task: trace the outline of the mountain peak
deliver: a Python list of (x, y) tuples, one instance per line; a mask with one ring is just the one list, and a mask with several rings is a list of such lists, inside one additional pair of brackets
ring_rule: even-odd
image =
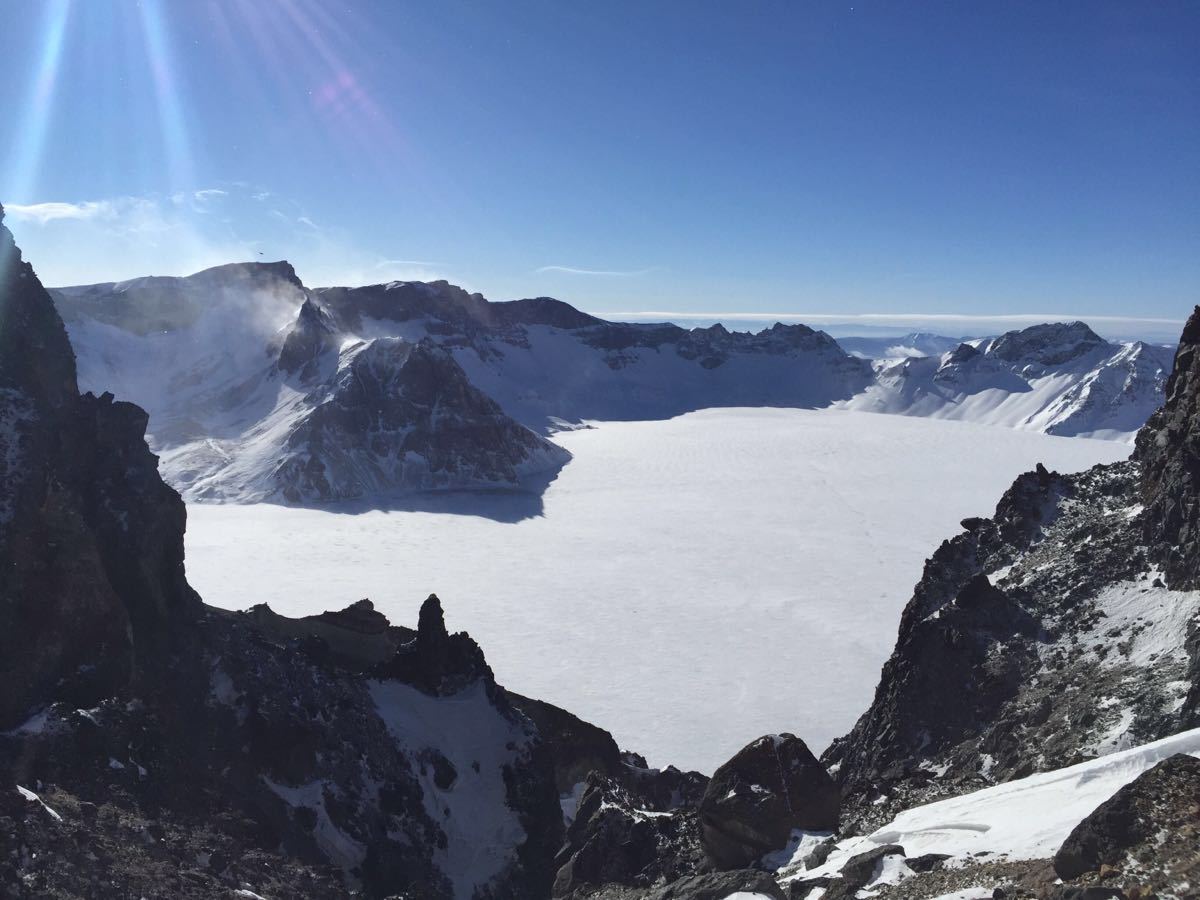
[(1107, 342), (1081, 320), (1067, 323), (1046, 323), (1008, 332), (989, 342), (986, 352), (989, 356), (1010, 362), (1034, 362), (1049, 366), (1061, 364), (1082, 356), (1100, 347), (1107, 346)]

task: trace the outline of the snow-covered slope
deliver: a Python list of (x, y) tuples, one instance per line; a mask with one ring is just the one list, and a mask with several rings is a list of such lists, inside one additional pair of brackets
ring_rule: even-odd
[(313, 290), (310, 302), (328, 316), (343, 339), (365, 339), (385, 335), (415, 340), (428, 336), (449, 349), (474, 383), (499, 402), (506, 412), (533, 428), (553, 431), (589, 420), (640, 420), (665, 418), (702, 408), (729, 406), (823, 407), (836, 400), (847, 399), (868, 385), (871, 370), (865, 362), (849, 356), (827, 335), (802, 325), (776, 325), (757, 334), (728, 331), (720, 325), (690, 331), (671, 324), (627, 324), (602, 321), (551, 298), (492, 303), (447, 283), (396, 282), (354, 289), (336, 288)]
[(1193, 729), (1144, 745), (1079, 764), (1018, 779), (953, 798), (907, 809), (870, 834), (840, 840), (823, 863), (810, 869), (800, 868), (804, 853), (796, 853), (780, 867), (793, 881), (836, 877), (848, 860), (859, 854), (885, 845), (901, 845), (909, 859), (932, 853), (947, 856), (945, 865), (963, 867), (985, 861), (1046, 859), (1053, 856), (1076, 825), (1125, 785), (1176, 753), (1200, 757), (1200, 729)]
[(906, 358), (877, 361), (874, 384), (844, 404), (848, 409), (964, 420), (1069, 436), (1085, 436), (1128, 441), (1163, 401), (1163, 390), (1175, 349), (1142, 343), (1113, 344), (1099, 337), (1082, 322), (1039, 325), (993, 338), (964, 343), (945, 353), (922, 356), (898, 354)]
[(220, 267), (183, 279), (149, 279), (56, 291), (56, 301), (66, 314), (84, 385), (109, 387), (135, 399), (151, 413), (150, 443), (161, 456), (163, 476), (189, 499), (306, 502), (367, 499), (374, 504), (402, 493), (439, 488), (515, 488), (528, 478), (556, 471), (570, 454), (516, 422), (470, 382), (451, 354), (431, 340), (406, 341), (388, 336), (354, 341), (332, 332), (326, 319), (310, 319), (306, 292), (287, 263)]
[(905, 335), (879, 336), (848, 336), (836, 338), (838, 344), (847, 352), (865, 359), (894, 360), (917, 357), (939, 356), (957, 347), (967, 339), (949, 337), (928, 332), (912, 332)]
[(720, 325), (686, 330), (675, 325), (608, 323), (549, 297), (495, 303), (445, 282), (400, 282), (356, 288), (306, 289), (287, 263), (227, 265), (186, 278), (155, 278), (55, 290), (78, 357), (81, 385), (130, 397), (150, 412), (150, 445), (160, 454), (165, 478), (189, 499), (302, 503), (352, 499), (378, 505), (397, 495), (440, 488), (520, 488), (538, 493), (570, 456), (546, 437), (594, 421), (653, 420), (711, 407), (845, 408), (996, 424), (1053, 434), (1127, 440), (1159, 404), (1171, 351), (1144, 344), (1110, 345), (1081, 323), (1039, 326), (964, 344), (937, 335), (913, 334), (874, 347), (844, 339), (853, 356), (825, 333), (800, 325), (775, 325), (756, 334), (729, 331)]

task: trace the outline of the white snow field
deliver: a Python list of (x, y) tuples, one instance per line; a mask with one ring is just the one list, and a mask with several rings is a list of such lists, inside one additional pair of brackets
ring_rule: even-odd
[(368, 597), (394, 622), (415, 626), (419, 604), (432, 591), (441, 596), (451, 630), (467, 630), (479, 641), (499, 681), (514, 691), (555, 703), (613, 732), (621, 746), (644, 753), (652, 765), (674, 765), (710, 772), (749, 741), (769, 732), (793, 731), (819, 752), (867, 707), (923, 562), (967, 515), (989, 515), (1014, 476), (1041, 461), (1053, 470), (1074, 471), (1127, 456), (1125, 445), (955, 422), (833, 410), (715, 409), (657, 422), (608, 423), (556, 436), (575, 456), (538, 502), (526, 495), (462, 495), (430, 499), (423, 510), (348, 512), (263, 505), (188, 505), (187, 560), (189, 579), (209, 604), (235, 609), (263, 602), (286, 615), (312, 614)]
[[(983, 861), (1052, 858), (1074, 827), (1124, 786), (1175, 753), (1200, 757), (1200, 728), (1134, 748), (1047, 773), (1041, 773), (956, 797), (908, 809), (871, 835), (842, 840), (821, 866), (796, 874), (803, 879), (837, 875), (842, 866), (855, 855), (885, 844), (901, 844), (909, 858), (931, 853), (947, 854), (951, 866)], [(913, 873), (901, 862), (890, 883)]]

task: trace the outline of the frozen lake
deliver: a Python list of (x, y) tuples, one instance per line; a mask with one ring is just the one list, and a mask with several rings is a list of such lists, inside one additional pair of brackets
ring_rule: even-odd
[[(708, 772), (760, 734), (791, 730), (819, 752), (866, 709), (924, 559), (970, 515), (987, 515), (1015, 476), (1039, 463), (1069, 472), (1128, 457), (1127, 445), (953, 422), (831, 410), (721, 409), (658, 422), (610, 423), (556, 437), (576, 455), (537, 504), (511, 497), (487, 497), (483, 515), (422, 511), (348, 513), (269, 506), (189, 505), (187, 560), (189, 579), (209, 604), (235, 609), (265, 602), (284, 615), (308, 615), (368, 597), (395, 622), (415, 626), (418, 606), (431, 591), (441, 596), (451, 630), (468, 630), (480, 643), (499, 681), (515, 691), (555, 703), (613, 732), (622, 747), (643, 752), (654, 766), (671, 763)], [(448, 500), (465, 511), (470, 500)]]

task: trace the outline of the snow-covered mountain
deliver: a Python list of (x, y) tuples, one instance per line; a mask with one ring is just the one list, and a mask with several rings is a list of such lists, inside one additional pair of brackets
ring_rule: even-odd
[(370, 498), (373, 503), (404, 492), (437, 488), (513, 488), (542, 473), (554, 473), (570, 454), (507, 416), (494, 401), (472, 385), (452, 355), (432, 340), (385, 337), (357, 340), (335, 333), (286, 263), (223, 266), (183, 279), (147, 279), (54, 292), (77, 350), (82, 383), (110, 385), (141, 402), (151, 415), (150, 440), (161, 457), (164, 476), (190, 499), (315, 502)]
[(993, 338), (969, 341), (941, 354), (877, 361), (874, 383), (842, 406), (859, 410), (952, 419), (1008, 426), (1064, 436), (1084, 436), (1128, 441), (1160, 404), (1175, 349), (1138, 342), (1118, 344), (1105, 341), (1082, 322), (1037, 325)]
[(493, 303), (444, 282), (399, 282), (362, 288), (306, 290), (286, 263), (224, 266), (182, 279), (148, 279), (54, 291), (73, 340), (83, 385), (109, 385), (149, 410), (152, 447), (161, 455), (164, 476), (189, 499), (304, 502), (383, 497), (407, 491), (449, 487), (521, 487), (545, 483), (570, 455), (540, 435), (595, 419), (663, 418), (707, 406), (824, 406), (862, 390), (870, 378), (869, 364), (846, 355), (828, 336), (801, 325), (779, 325), (755, 335), (728, 332), (720, 326), (690, 331), (671, 325), (629, 325), (605, 322), (550, 298)]
[(894, 360), (915, 357), (937, 356), (954, 349), (966, 340), (962, 338), (955, 338), (928, 332), (912, 332), (905, 335), (883, 336), (848, 336), (835, 338), (839, 345), (853, 355), (872, 360)]
[(829, 407), (967, 420), (1063, 435), (1129, 439), (1161, 401), (1171, 350), (1141, 343), (1109, 344), (1081, 323), (1037, 326), (988, 339), (957, 343), (937, 335), (913, 334), (883, 348), (874, 363), (848, 352), (825, 333), (800, 325), (777, 325), (757, 333), (603, 321), (548, 297), (494, 303), (446, 282), (397, 282), (358, 288), (305, 289), (288, 263), (226, 265), (185, 278), (155, 278), (53, 290), (75, 347), (82, 386), (130, 396), (150, 413), (150, 440), (168, 481), (189, 499), (302, 503), (358, 499), (374, 504), (408, 492), (442, 488), (541, 489), (570, 457), (548, 437), (590, 421), (660, 419), (711, 406)]

